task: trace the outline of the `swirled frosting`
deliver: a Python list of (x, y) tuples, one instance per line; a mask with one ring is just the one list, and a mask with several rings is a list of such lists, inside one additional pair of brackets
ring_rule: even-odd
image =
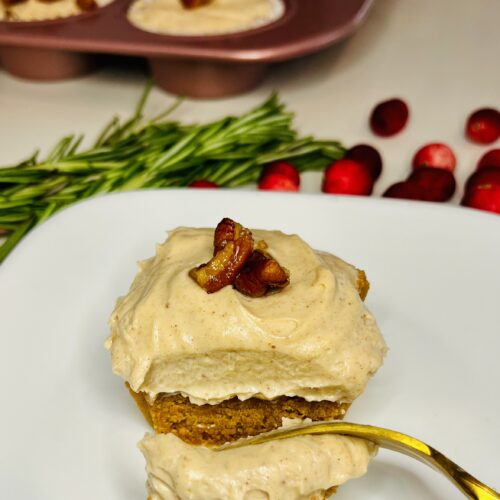
[[(0, 1), (0, 20), (19, 21), (24, 21), (29, 22), (69, 17), (81, 14), (83, 12), (75, 0), (58, 0), (49, 2), (38, 0), (29, 0), (14, 4), (7, 7)], [(110, 3), (113, 0), (96, 0), (97, 7), (102, 7)]]
[(374, 445), (359, 439), (333, 435), (302, 436), (219, 452), (204, 447), (188, 445), (172, 434), (155, 435), (147, 434), (138, 445), (146, 460), (148, 499), (153, 500), (299, 500), (317, 500), (325, 498), (324, 491), (365, 473), (369, 462), (376, 450)]
[(133, 390), (145, 392), (152, 400), (160, 393), (181, 393), (195, 403), (216, 403), (234, 396), (244, 399), (254, 396), (269, 399), (282, 395), (302, 397), (309, 400), (351, 401), (362, 392), (369, 378), (380, 366), (386, 351), (385, 344), (374, 319), (360, 298), (356, 286), (357, 270), (337, 257), (315, 251), (299, 237), (275, 231), (253, 230), (255, 240), (266, 240), (270, 254), (290, 271), (290, 285), (278, 293), (259, 298), (248, 298), (229, 286), (209, 295), (187, 275), (190, 269), (210, 259), (213, 251), (213, 229), (178, 228), (170, 233), (166, 242), (157, 246), (155, 256), (139, 263), (139, 271), (126, 295), (118, 300), (110, 319), (111, 334), (105, 345), (111, 351), (113, 371), (129, 383)]
[(136, 27), (146, 31), (162, 34), (181, 36), (194, 36), (224, 34), (244, 31), (262, 26), (270, 23), (281, 17), (285, 10), (282, 0), (214, 0), (207, 5), (192, 9), (185, 9), (179, 0), (135, 0), (128, 12), (128, 19)]

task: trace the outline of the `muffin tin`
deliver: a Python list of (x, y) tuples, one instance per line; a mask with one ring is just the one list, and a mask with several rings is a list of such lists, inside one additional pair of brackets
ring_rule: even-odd
[(0, 60), (5, 70), (16, 76), (31, 80), (58, 80), (72, 78), (88, 73), (96, 67), (96, 55), (102, 53), (143, 57), (147, 59), (156, 85), (170, 92), (193, 97), (212, 98), (242, 93), (255, 87), (262, 79), (271, 63), (291, 59), (320, 50), (350, 35), (363, 21), (373, 0), (285, 0), (285, 13), (280, 19), (268, 25), (252, 30), (224, 35), (204, 36), (181, 36), (161, 35), (143, 31), (133, 26), (127, 19), (127, 11), (133, 0), (114, 0), (114, 2), (96, 11), (61, 19), (31, 22), (0, 22)]

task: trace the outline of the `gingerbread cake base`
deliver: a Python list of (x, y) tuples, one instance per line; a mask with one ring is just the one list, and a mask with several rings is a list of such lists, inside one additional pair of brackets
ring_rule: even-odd
[(246, 437), (270, 431), (282, 427), (282, 418), (297, 419), (310, 419), (314, 421), (342, 420), (350, 404), (329, 401), (309, 402), (299, 397), (279, 397), (273, 400), (267, 400), (252, 398), (242, 401), (235, 397), (214, 405), (196, 405), (190, 402), (188, 398), (178, 395), (160, 394), (151, 405), (142, 393), (136, 393), (127, 386), (143, 415), (157, 433), (172, 433), (189, 444), (215, 446)]

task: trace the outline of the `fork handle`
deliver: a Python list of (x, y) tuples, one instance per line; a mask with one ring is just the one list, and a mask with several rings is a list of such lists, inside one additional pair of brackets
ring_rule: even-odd
[(415, 438), (395, 431), (369, 426), (355, 426), (357, 430), (349, 434), (371, 440), (383, 447), (403, 453), (414, 458), (436, 470), (444, 475), (468, 498), (472, 500), (500, 500), (500, 495), (495, 491), (474, 477), (434, 448)]
[(467, 472), (436, 450), (430, 447), (431, 455), (431, 459), (433, 459), (435, 466), (442, 470), (450, 479), (462, 492), (467, 498), (474, 500), (500, 500), (500, 495), (492, 489), (472, 476)]
[(500, 500), (500, 495), (494, 490), (478, 480), (437, 450), (423, 442), (410, 436), (391, 430), (369, 426), (354, 425), (355, 431), (348, 433), (352, 435), (370, 440), (381, 446), (410, 456), (431, 467), (444, 475), (468, 498), (472, 500)]

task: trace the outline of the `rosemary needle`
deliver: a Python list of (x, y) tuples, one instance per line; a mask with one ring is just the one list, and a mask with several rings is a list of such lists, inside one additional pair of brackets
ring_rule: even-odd
[(181, 99), (154, 118), (144, 119), (143, 112), (152, 86), (148, 84), (131, 118), (122, 122), (116, 116), (106, 125), (92, 147), (79, 151), (83, 136), (69, 135), (61, 139), (42, 161), (37, 153), (16, 165), (0, 169), (0, 235), (6, 236), (0, 247), (0, 263), (32, 228), (59, 210), (85, 198), (109, 192), (149, 188), (185, 186), (198, 177), (210, 180), (222, 186), (239, 186), (257, 181), (265, 164), (273, 161), (291, 159), (300, 171), (321, 169), (334, 160), (343, 156), (345, 151), (339, 142), (320, 140), (310, 137), (299, 137), (293, 126), (293, 114), (287, 111), (277, 95), (273, 94), (259, 106), (240, 116), (229, 116), (207, 124), (184, 125), (168, 118), (180, 103)]

